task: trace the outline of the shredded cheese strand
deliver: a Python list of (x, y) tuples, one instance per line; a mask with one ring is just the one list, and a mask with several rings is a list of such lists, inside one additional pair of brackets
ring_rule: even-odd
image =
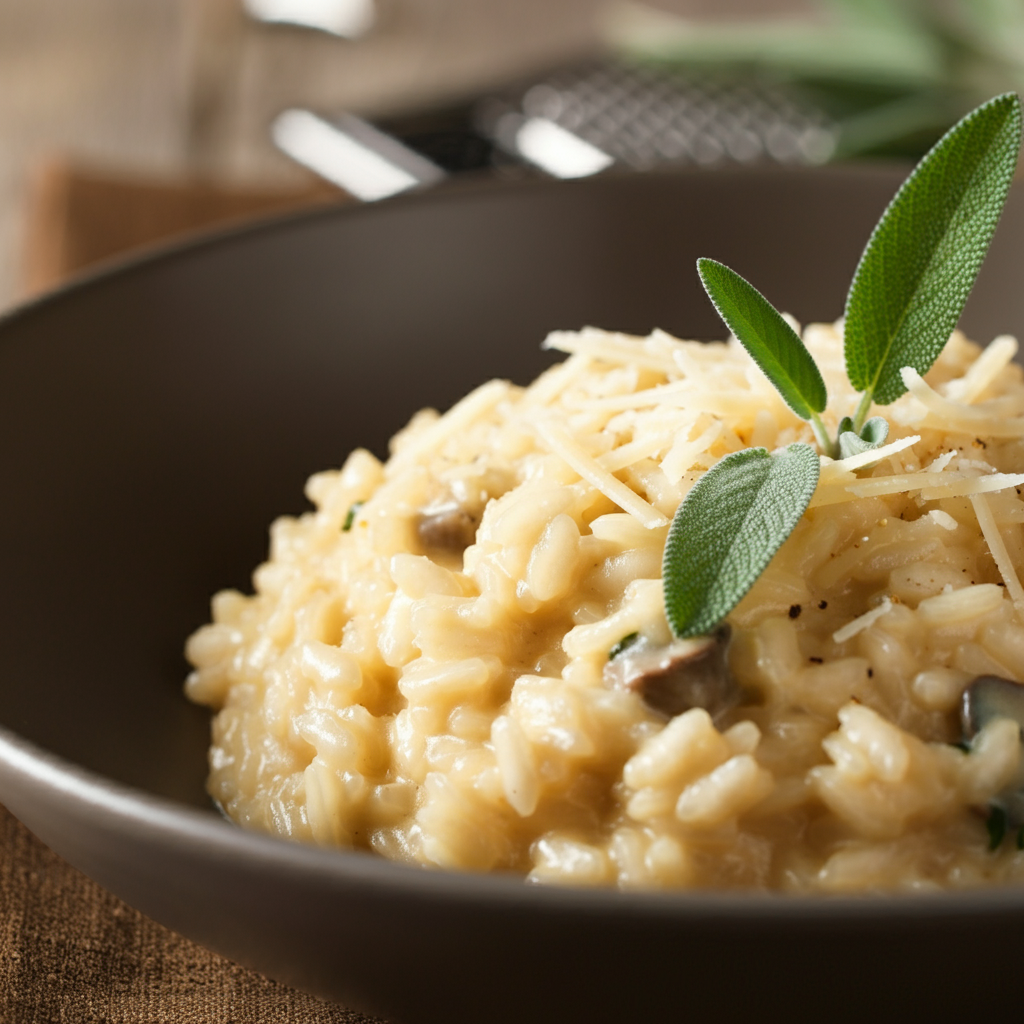
[(597, 460), (601, 466), (611, 472), (615, 472), (631, 466), (642, 459), (651, 457), (671, 445), (675, 432), (662, 432), (637, 439), (600, 455)]
[(562, 393), (567, 388), (590, 368), (590, 359), (584, 355), (573, 355), (562, 363), (550, 369), (528, 387), (525, 397), (531, 404), (548, 405), (555, 401)]
[(937, 509), (933, 509), (927, 514), (929, 519), (944, 530), (951, 532), (955, 531), (959, 525), (956, 519), (944, 511)]
[(960, 477), (943, 486), (922, 489), (921, 496), (924, 500), (929, 501), (952, 497), (961, 497), (999, 491), (1024, 485), (1024, 474), (1009, 474), (995, 473), (988, 475), (973, 477)]
[(837, 469), (851, 471), (878, 462), (910, 447), (922, 439), (919, 435), (912, 435), (908, 437), (897, 440), (873, 450), (866, 451), (837, 461), (831, 464)]
[(723, 433), (724, 425), (716, 418), (698, 437), (691, 441), (682, 436), (676, 442), (661, 463), (661, 468), (671, 484), (676, 485), (682, 477), (695, 463), (700, 456), (706, 452)]
[(542, 344), (542, 348), (570, 353), (579, 353), (607, 363), (631, 365), (653, 370), (669, 375), (677, 372), (678, 368), (671, 355), (653, 352), (643, 338), (617, 333), (604, 332), (594, 328), (585, 328), (580, 332), (552, 331)]
[(1024, 474), (1008, 474), (996, 473), (980, 476), (966, 476), (953, 472), (931, 472), (926, 470), (920, 472), (849, 481), (827, 479), (817, 490), (809, 507), (820, 507), (867, 497), (879, 497), (887, 495), (920, 491), (923, 500), (929, 501), (952, 497), (961, 497), (1003, 490), (1024, 485)]
[(1001, 438), (1024, 437), (1024, 417), (1008, 415), (1003, 403), (995, 408), (991, 402), (976, 406), (965, 405), (942, 396), (932, 389), (912, 367), (905, 367), (900, 371), (904, 383), (910, 393), (925, 407), (926, 411), (939, 419), (944, 430), (948, 432), (983, 433), (988, 436)]
[(876, 608), (871, 609), (834, 632), (832, 638), (835, 643), (840, 644), (844, 643), (872, 625), (879, 619), (889, 612), (893, 606), (890, 598), (886, 596)]
[(579, 403), (579, 408), (619, 411), (647, 408), (663, 405), (684, 408), (688, 411), (703, 412), (740, 419), (751, 414), (751, 401), (749, 396), (738, 395), (733, 392), (716, 392), (698, 388), (690, 381), (677, 381), (669, 384), (661, 385), (641, 391), (584, 400)]
[(1024, 474), (992, 474), (984, 476), (965, 476), (951, 472), (937, 473), (922, 471), (917, 473), (871, 478), (846, 485), (846, 489), (855, 497), (870, 497), (914, 491), (927, 491), (926, 500), (933, 500), (942, 497), (954, 497), (1000, 490), (1024, 484)]
[(948, 399), (968, 404), (973, 403), (980, 395), (999, 375), (1017, 354), (1018, 346), (1017, 339), (1009, 335), (1002, 335), (995, 338), (969, 368), (962, 378), (948, 382), (943, 392)]
[(622, 509), (632, 515), (649, 530), (667, 525), (669, 521), (665, 516), (623, 483), (616, 478), (595, 459), (587, 453), (562, 425), (550, 419), (543, 419), (536, 424), (537, 431), (549, 450), (566, 462), (580, 477), (586, 480)]
[(935, 458), (931, 464), (926, 469), (932, 472), (942, 472), (956, 456), (958, 454), (956, 450), (951, 450)]
[(511, 390), (511, 384), (504, 380), (492, 380), (473, 390), (443, 415), (408, 441), (389, 461), (389, 471), (391, 475), (416, 461), (427, 452), (441, 447), (448, 438), (466, 429), (483, 416), (490, 412)]
[(980, 527), (996, 565), (1008, 590), (1010, 598), (1018, 608), (1024, 607), (1024, 588), (1021, 584), (1002, 536), (998, 528), (988, 501), (983, 495), (978, 494), (970, 498)]

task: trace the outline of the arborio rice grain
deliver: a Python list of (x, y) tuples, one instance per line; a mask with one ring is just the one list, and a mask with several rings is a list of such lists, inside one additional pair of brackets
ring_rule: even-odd
[[(254, 597), (227, 590), (213, 599), (213, 621), (190, 638), (188, 696), (215, 709), (208, 789), (227, 815), (246, 826), (328, 846), (366, 848), (406, 863), (525, 874), (531, 881), (646, 888), (737, 887), (829, 891), (967, 886), (1024, 875), (1024, 855), (1011, 840), (990, 852), (984, 809), (1022, 774), (1017, 723), (998, 717), (963, 751), (957, 707), (967, 684), (981, 673), (1019, 679), (1024, 659), (1024, 502), (1024, 386), (1012, 338), (998, 338), (983, 352), (956, 333), (925, 380), (905, 370), (909, 393), (885, 410), (892, 427), (886, 448), (837, 463), (824, 457), (818, 492), (797, 528), (732, 616), (728, 661), (743, 700), (715, 716), (698, 706), (671, 717), (645, 703), (643, 689), (626, 687), (609, 653), (634, 632), (654, 651), (672, 640), (662, 609), (661, 560), (668, 523), (701, 473), (730, 451), (814, 440), (739, 345), (681, 342), (659, 331), (645, 339), (591, 330), (551, 335), (548, 345), (571, 354), (525, 389), (492, 380), (443, 415), (423, 410), (394, 438), (388, 463), (357, 449), (340, 470), (313, 475), (306, 489), (316, 511), (273, 523), (270, 558), (254, 572)], [(857, 405), (843, 368), (841, 326), (811, 325), (802, 333), (833, 395), (826, 420), (830, 429)]]

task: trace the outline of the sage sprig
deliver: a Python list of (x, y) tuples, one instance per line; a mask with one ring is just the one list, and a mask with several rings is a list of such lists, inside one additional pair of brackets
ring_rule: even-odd
[(854, 423), (859, 430), (872, 401), (886, 406), (906, 391), (899, 370), (909, 365), (923, 375), (935, 361), (957, 323), (990, 244), (1012, 181), (1021, 144), (1021, 109), (1018, 97), (1011, 93), (994, 98), (964, 117), (930, 150), (897, 192), (872, 234), (855, 273), (846, 304), (844, 338), (847, 373), (854, 387), (865, 394)]
[[(835, 440), (830, 439), (820, 417), (827, 404), (827, 387), (809, 351), (784, 318), (755, 287), (723, 264), (705, 258), (697, 262), (699, 276), (718, 313), (796, 415), (810, 422), (821, 452), (839, 459), (879, 448), (887, 439), (889, 426), (882, 417), (867, 418), (872, 404), (888, 405), (906, 391), (900, 371), (907, 365), (923, 375), (931, 368), (958, 321), (993, 236), (1013, 178), (1022, 137), (1021, 104), (1015, 93), (991, 99), (961, 120), (927, 154), (897, 192), (873, 232), (858, 265), (845, 306), (844, 353), (848, 377), (862, 396), (855, 415), (842, 417)], [(663, 558), (664, 603), (669, 624), (679, 639), (711, 632), (748, 591), (804, 513), (818, 482), (819, 457), (810, 445), (795, 444), (771, 455), (761, 447), (727, 455), (700, 479), (678, 509), (670, 528)]]
[(665, 611), (673, 634), (681, 639), (709, 633), (721, 622), (749, 590), (801, 518), (817, 486), (820, 461), (811, 445), (796, 443), (770, 455), (764, 447), (745, 449), (726, 456), (700, 478), (680, 505), (669, 530), (663, 560)]
[(1012, 181), (1021, 144), (1022, 122), (1020, 99), (1013, 93), (996, 97), (961, 119), (926, 155), (898, 191), (872, 233), (854, 275), (845, 306), (844, 353), (850, 384), (863, 393), (854, 418), (841, 424), (835, 441), (830, 440), (818, 414), (824, 410), (828, 397), (819, 370), (800, 338), (760, 292), (728, 267), (709, 259), (698, 259), (698, 274), (719, 315), (798, 416), (810, 421), (822, 452), (836, 458), (877, 447), (888, 433), (877, 426), (864, 430), (871, 404), (888, 405), (906, 391), (900, 371), (908, 365), (923, 375), (935, 361), (960, 317), (992, 239)]

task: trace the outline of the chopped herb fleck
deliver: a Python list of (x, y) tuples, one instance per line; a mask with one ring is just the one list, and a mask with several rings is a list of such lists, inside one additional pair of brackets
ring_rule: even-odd
[(609, 660), (613, 660), (637, 642), (639, 638), (639, 632), (634, 632), (625, 636), (616, 643), (609, 652)]
[(354, 502), (348, 510), (342, 526), (342, 531), (347, 532), (351, 530), (353, 523), (358, 512), (364, 503), (362, 502)]
[(1007, 817), (1004, 809), (996, 805), (991, 805), (986, 825), (989, 837), (989, 851), (995, 851), (1001, 844), (1005, 836), (1007, 827)]

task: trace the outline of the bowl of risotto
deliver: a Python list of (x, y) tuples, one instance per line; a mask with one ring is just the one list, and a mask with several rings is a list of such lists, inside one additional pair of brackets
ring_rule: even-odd
[(1013, 195), (960, 325), (931, 369), (888, 409), (889, 435), (877, 450), (825, 461), (806, 513), (721, 631), (695, 641), (674, 639), (662, 609), (662, 550), (673, 513), (704, 473), (733, 452), (799, 443), (807, 432), (718, 319), (692, 268), (701, 255), (728, 262), (788, 313), (823, 373), (837, 419), (857, 402), (842, 372), (842, 297), (870, 230), (906, 172), (882, 167), (669, 174), (455, 190), (280, 220), (148, 257), (76, 283), (0, 321), (0, 453), (9, 498), (0, 509), (3, 685), (0, 691), (0, 799), (58, 853), (154, 919), (268, 975), (393, 1021), (618, 1020), (698, 1011), (740, 1021), (775, 998), (794, 1019), (858, 1019), (885, 1001), (896, 1013), (969, 1014), (983, 997), (970, 972), (1009, 969), (1024, 951), (1024, 823), (1016, 684), (1024, 679), (1024, 375), (1016, 361), (1024, 304), (1015, 276), (1024, 239), (1024, 205)]

